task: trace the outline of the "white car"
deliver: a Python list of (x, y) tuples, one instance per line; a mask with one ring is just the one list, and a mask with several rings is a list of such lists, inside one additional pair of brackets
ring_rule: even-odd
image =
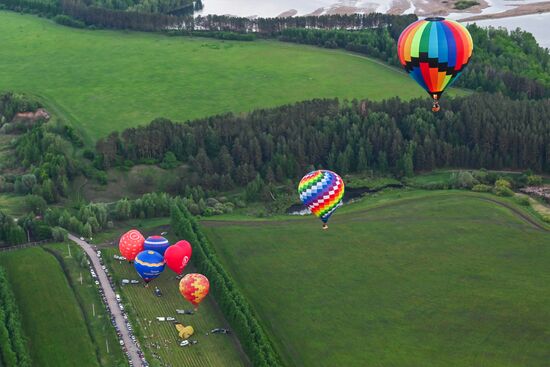
[(124, 341), (121, 339), (120, 338), (119, 343), (122, 347), (124, 345)]
[(189, 346), (190, 344), (188, 340), (183, 340), (180, 344), (180, 346)]
[(119, 294), (116, 294), (115, 296), (116, 300), (120, 302), (121, 300), (121, 298)]
[(100, 285), (99, 281), (96, 280), (95, 283), (98, 287)]
[(101, 257), (101, 251), (97, 251), (97, 256), (100, 257)]
[(175, 318), (173, 317), (166, 317), (166, 320), (169, 321), (175, 321)]

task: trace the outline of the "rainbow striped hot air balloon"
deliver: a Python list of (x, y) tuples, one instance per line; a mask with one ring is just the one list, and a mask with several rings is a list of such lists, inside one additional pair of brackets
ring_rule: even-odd
[(318, 170), (309, 173), (303, 177), (299, 184), (298, 191), (301, 201), (309, 208), (311, 212), (322, 220), (324, 229), (328, 229), (327, 221), (342, 201), (345, 189), (343, 181), (339, 175), (329, 170)]
[(433, 112), (439, 111), (439, 100), (444, 90), (456, 80), (468, 63), (472, 55), (473, 49), (473, 42), (470, 34), (464, 26), (455, 21), (438, 17), (433, 17), (417, 21), (408, 26), (402, 33), (398, 41), (398, 55), (401, 63), (409, 75), (422, 87), (428, 92), (433, 99)]
[(135, 257), (134, 264), (135, 268), (137, 272), (143, 280), (147, 283), (159, 276), (165, 268), (165, 263), (164, 259), (162, 255), (155, 251), (150, 250), (146, 250), (141, 252)]
[(161, 236), (153, 235), (155, 236), (150, 236), (145, 240), (144, 245), (144, 250), (150, 250), (155, 251), (161, 254), (163, 256), (166, 250), (170, 245), (169, 241), (165, 238)]

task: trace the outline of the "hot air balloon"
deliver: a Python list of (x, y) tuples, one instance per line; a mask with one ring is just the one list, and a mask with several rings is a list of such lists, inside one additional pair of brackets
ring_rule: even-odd
[(401, 63), (409, 75), (422, 87), (426, 90), (433, 99), (432, 111), (439, 111), (439, 100), (446, 87), (450, 86), (460, 75), (468, 63), (473, 52), (473, 42), (470, 34), (464, 26), (455, 21), (438, 17), (431, 17), (423, 20), (419, 20), (411, 24), (402, 32), (398, 41), (398, 55)]
[(162, 255), (155, 251), (150, 250), (146, 250), (139, 253), (135, 258), (134, 265), (137, 272), (143, 280), (147, 283), (154, 279), (160, 275), (164, 269), (165, 263)]
[(144, 250), (150, 250), (155, 251), (163, 255), (166, 250), (170, 245), (169, 241), (165, 238), (161, 236), (150, 236), (145, 240), (144, 245)]
[(209, 281), (205, 276), (201, 274), (192, 273), (184, 276), (181, 280), (179, 284), (179, 289), (182, 296), (195, 306), (195, 310), (197, 309), (200, 302), (205, 298), (209, 291)]
[(324, 229), (328, 229), (327, 221), (341, 202), (344, 194), (345, 186), (343, 181), (339, 175), (329, 170), (318, 170), (309, 173), (303, 177), (299, 184), (298, 191), (302, 202), (309, 208), (311, 212), (322, 220)]
[(133, 261), (136, 256), (139, 252), (143, 251), (145, 238), (143, 236), (138, 230), (132, 229), (121, 236), (119, 243), (119, 248), (121, 255), (125, 257), (129, 261)]
[(171, 246), (165, 251), (164, 258), (167, 266), (177, 274), (181, 274), (183, 270), (191, 258), (192, 250), (191, 246), (189, 242), (184, 240), (182, 240)]

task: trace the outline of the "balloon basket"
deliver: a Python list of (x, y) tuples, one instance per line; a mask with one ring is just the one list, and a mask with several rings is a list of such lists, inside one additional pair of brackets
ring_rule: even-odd
[(323, 230), (327, 230), (328, 229), (328, 225), (327, 224), (323, 224), (322, 228)]

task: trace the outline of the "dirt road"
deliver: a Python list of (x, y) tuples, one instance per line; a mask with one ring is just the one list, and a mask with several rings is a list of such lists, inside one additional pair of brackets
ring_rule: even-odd
[(124, 319), (116, 300), (115, 293), (110, 283), (106, 273), (102, 268), (97, 255), (91, 245), (70, 234), (69, 235), (69, 239), (78, 245), (86, 252), (92, 263), (103, 291), (108, 303), (109, 307), (122, 336), (122, 339), (129, 353), (131, 361), (135, 367), (143, 365), (138, 353), (138, 350), (131, 338)]

